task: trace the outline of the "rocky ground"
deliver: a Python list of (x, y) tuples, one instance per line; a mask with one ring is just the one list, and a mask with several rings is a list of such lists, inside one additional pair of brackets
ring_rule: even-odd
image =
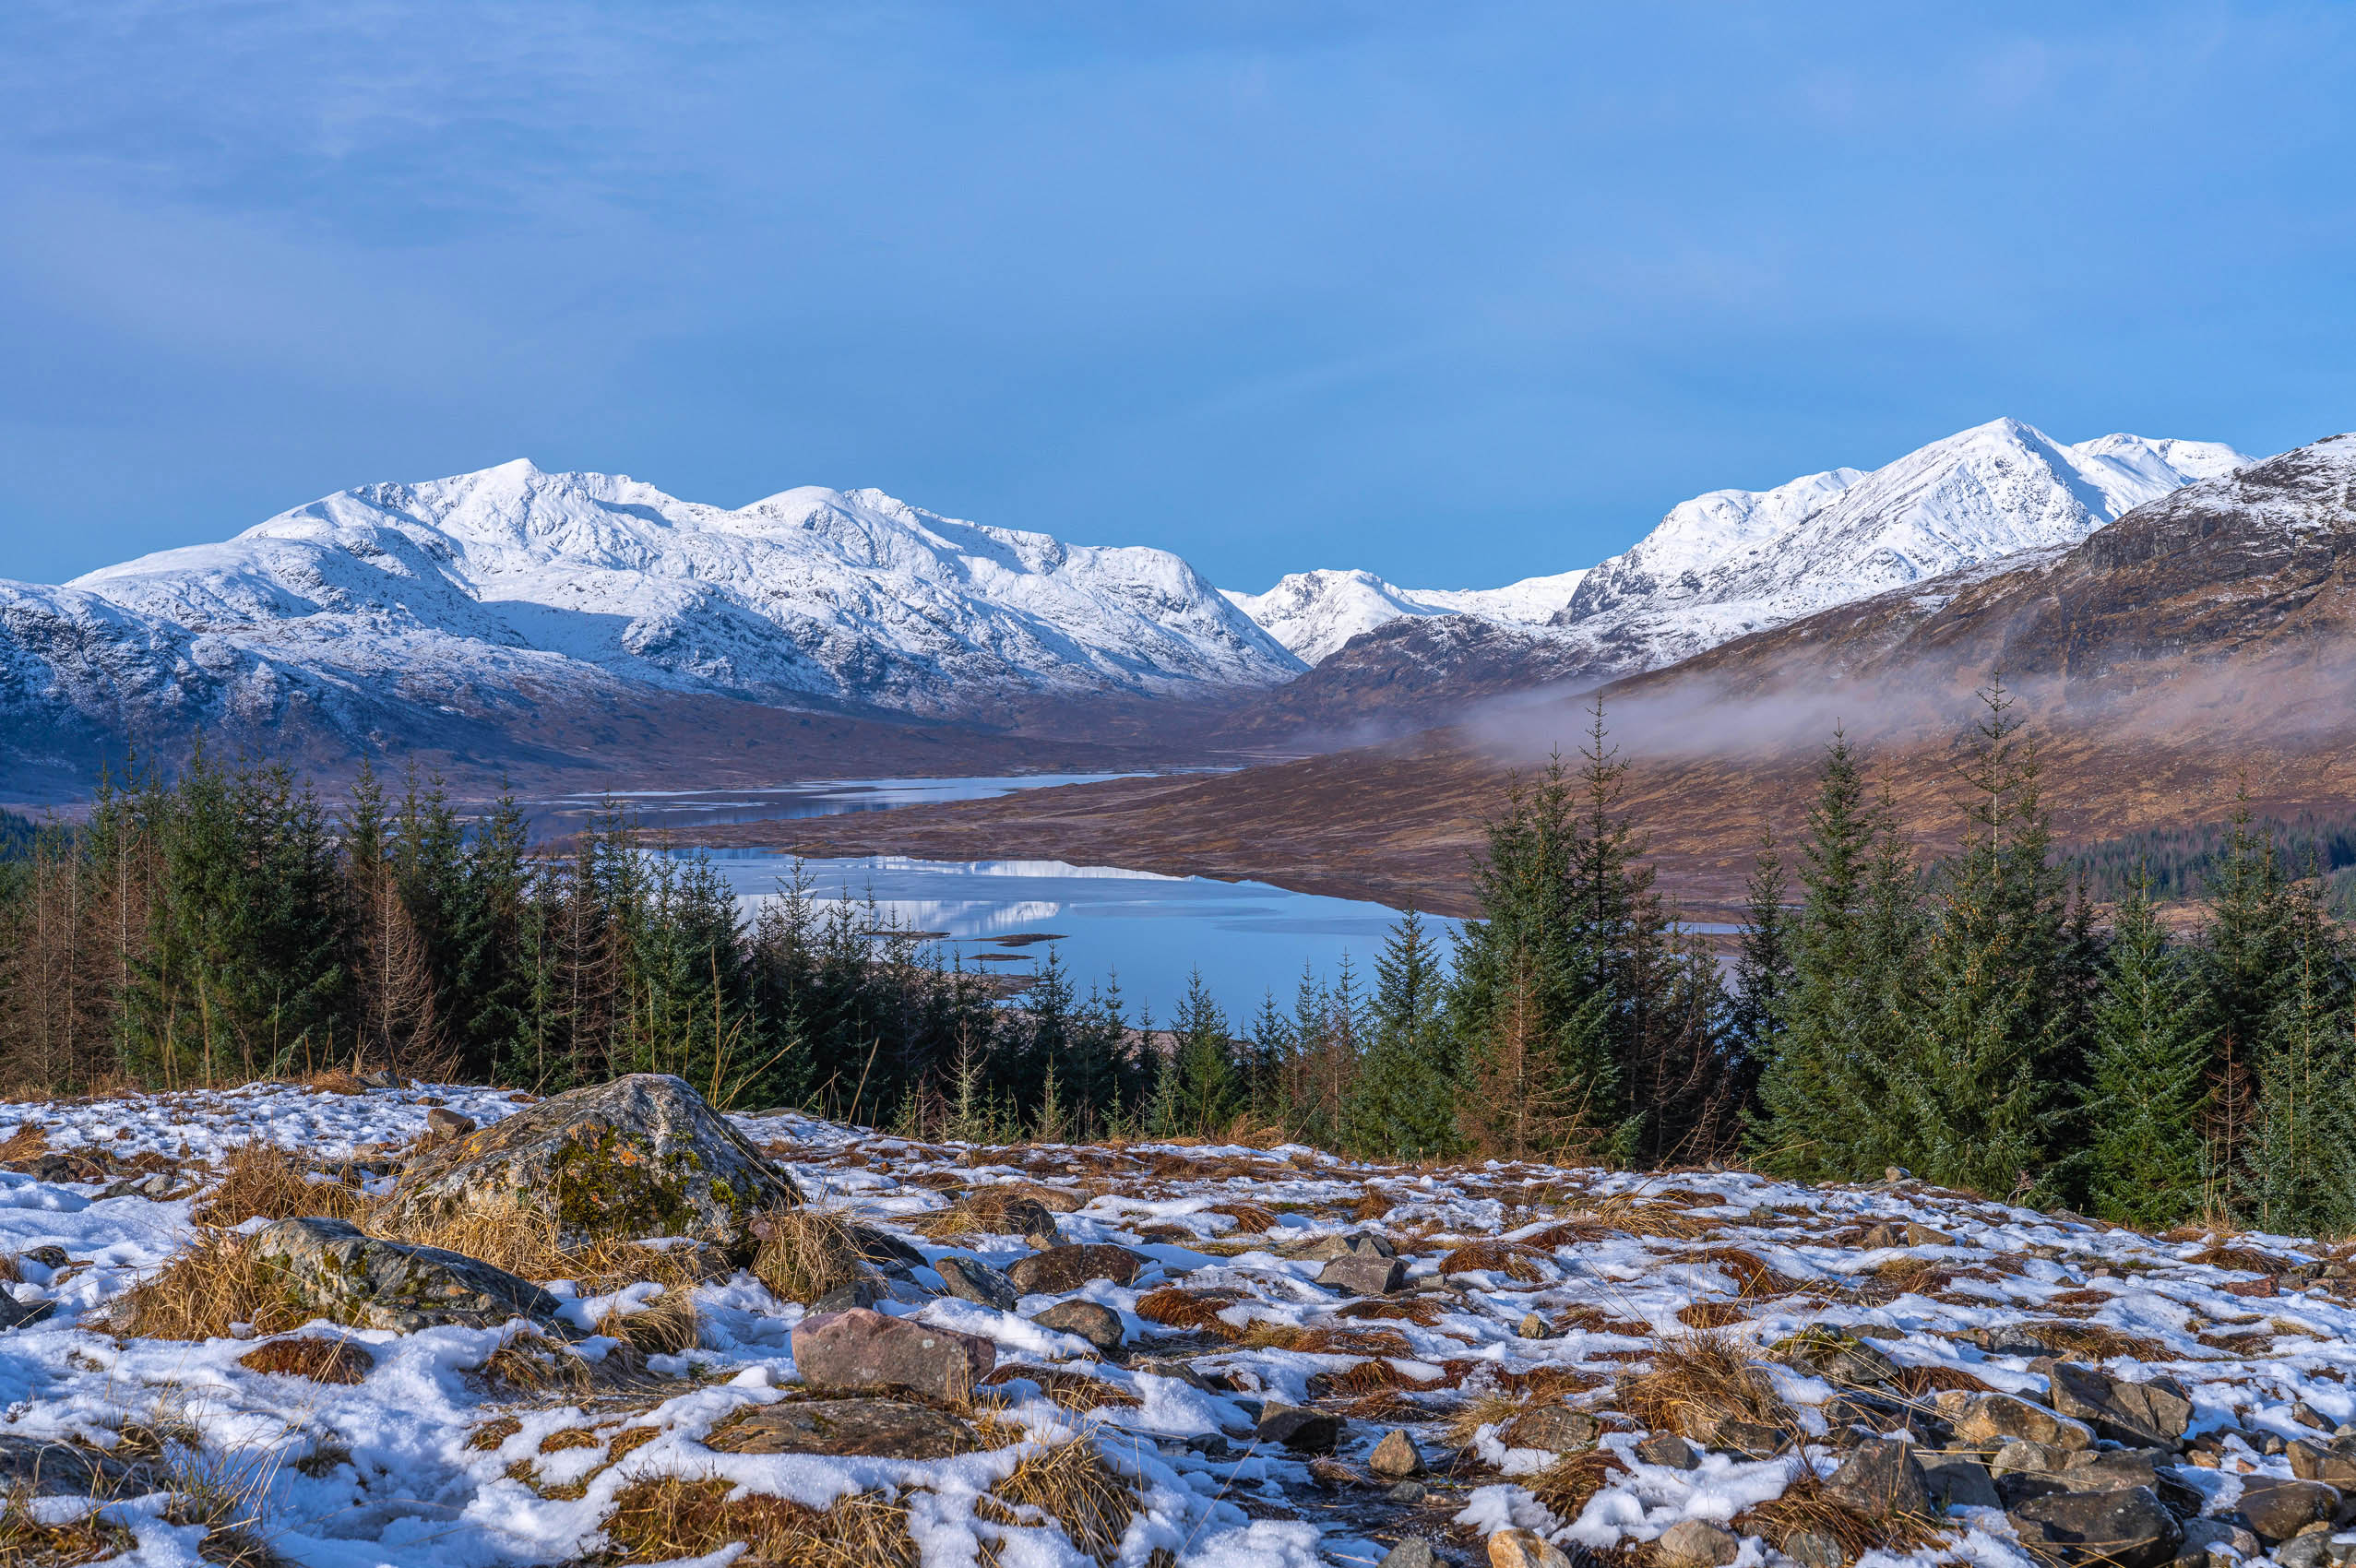
[(1810, 1189), (1721, 1170), (1636, 1175), (1532, 1165), (1407, 1168), (1356, 1164), (1303, 1148), (927, 1146), (790, 1115), (716, 1119), (675, 1079), (639, 1079), (542, 1102), (496, 1090), (339, 1083), (0, 1107), (0, 1253), (18, 1278), (0, 1292), (0, 1562), (499, 1564), (568, 1562), (998, 1564), (1622, 1563), (1672, 1568), (1883, 1562), (2356, 1564), (2350, 1270), (2342, 1249), (2265, 1235), (2153, 1237), (2005, 1206), (1908, 1181)]

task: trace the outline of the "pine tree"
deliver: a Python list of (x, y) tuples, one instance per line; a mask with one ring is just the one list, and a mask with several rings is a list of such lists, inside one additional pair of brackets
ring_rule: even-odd
[(1445, 979), (1440, 954), (1420, 915), (1410, 903), (1392, 930), (1378, 963), (1373, 1035), (1343, 1114), (1343, 1143), (1351, 1151), (1367, 1157), (1423, 1158), (1453, 1153), (1459, 1144), (1456, 1098), (1460, 1074), (1458, 1053), (1443, 1011)]
[(1743, 1099), (1747, 1105), (1758, 1069), (1773, 1056), (1782, 1028), (1778, 1013), (1782, 997), (1792, 982), (1793, 964), (1790, 940), (1789, 878), (1770, 828), (1764, 831), (1745, 887), (1745, 915), (1733, 968), (1734, 984), (1728, 1006), (1727, 1033), (1730, 1045), (1743, 1064)]
[(2212, 1035), (2196, 1018), (2196, 984), (2179, 956), (2171, 950), (2149, 895), (2149, 877), (2140, 872), (2116, 911), (2107, 966), (2094, 1012), (2084, 1179), (2094, 1213), (2107, 1220), (2148, 1229), (2159, 1229), (2195, 1214), (2201, 1202), (2204, 1169), (2201, 1109)]
[(1242, 1107), (1241, 1086), (1232, 1066), (1227, 1017), (1212, 997), (1199, 969), (1190, 972), (1188, 985), (1171, 1024), (1176, 1050), (1165, 1074), (1169, 1088), (1158, 1110), (1155, 1131), (1165, 1135), (1210, 1136), (1224, 1129)]
[(2323, 917), (2314, 881), (2293, 885), (2286, 927), (2290, 956), (2257, 1052), (2251, 1132), (2233, 1186), (2239, 1210), (2259, 1228), (2279, 1232), (2342, 1233), (2356, 1226), (2356, 1041), (2351, 1041), (2347, 1009), (2347, 956), (2342, 941)]
[(2057, 1073), (2063, 1046), (2064, 926), (2065, 911), (2061, 872), (2050, 865), (2050, 829), (2040, 795), (2038, 760), (2000, 681), (1981, 695), (1986, 713), (1975, 725), (1964, 767), (1964, 842), (1945, 867), (1923, 970), (1923, 996), (1891, 1073), (1898, 1162), (1929, 1181), (2007, 1196), (2035, 1196), (2052, 1191), (2062, 1120), (2069, 1111)]

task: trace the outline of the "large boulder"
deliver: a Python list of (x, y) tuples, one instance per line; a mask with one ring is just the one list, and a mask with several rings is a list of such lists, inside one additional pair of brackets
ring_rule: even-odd
[(406, 1333), (437, 1325), (494, 1326), (522, 1317), (549, 1327), (559, 1327), (560, 1301), (538, 1285), (462, 1253), (370, 1237), (346, 1220), (315, 1217), (278, 1220), (256, 1233), (251, 1243), (254, 1259), (277, 1272), (290, 1294), (303, 1309), (340, 1324)]
[(851, 1394), (901, 1391), (942, 1404), (963, 1404), (996, 1366), (995, 1345), (986, 1338), (862, 1308), (806, 1317), (791, 1331), (791, 1345), (796, 1369), (809, 1386), (829, 1392)]
[(2321, 1481), (2249, 1476), (2243, 1479), (2235, 1512), (2246, 1527), (2268, 1544), (2290, 1539), (2308, 1526), (2335, 1518), (2341, 1498), (2337, 1489)]
[(2149, 1489), (2140, 1487), (2120, 1491), (2056, 1493), (2026, 1501), (2009, 1515), (2019, 1540), (2033, 1555), (2058, 1563), (2108, 1563), (2119, 1568), (2158, 1568), (2173, 1561), (2183, 1536), (2178, 1521)]
[(465, 1210), (518, 1205), (554, 1213), (561, 1244), (577, 1247), (609, 1238), (696, 1237), (742, 1252), (751, 1250), (750, 1223), (759, 1213), (800, 1201), (791, 1182), (682, 1080), (670, 1075), (640, 1074), (550, 1098), (497, 1123), (421, 1154), (403, 1173), (392, 1199), (399, 1223), (426, 1222)]

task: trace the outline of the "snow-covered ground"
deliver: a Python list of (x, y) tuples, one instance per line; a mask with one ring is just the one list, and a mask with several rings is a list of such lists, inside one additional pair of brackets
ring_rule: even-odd
[[(1854, 1336), (1896, 1366), (1895, 1390), (1930, 1426), (1937, 1391), (1987, 1388), (2044, 1400), (2046, 1348), (2132, 1380), (2174, 1376), (2194, 1406), (2173, 1479), (2206, 1514), (2230, 1515), (2252, 1478), (2291, 1476), (2283, 1443), (2355, 1420), (2356, 1316), (2341, 1252), (2279, 1237), (2160, 1239), (1931, 1190), (1908, 1181), (1819, 1190), (1721, 1170), (1642, 1176), (1524, 1164), (1421, 1169), (1358, 1165), (1309, 1150), (1160, 1146), (993, 1149), (920, 1144), (790, 1114), (737, 1119), (820, 1203), (886, 1227), (936, 1260), (953, 1253), (1005, 1265), (1031, 1250), (1011, 1235), (948, 1246), (910, 1228), (967, 1190), (1017, 1182), (1061, 1192), (1065, 1241), (1119, 1242), (1151, 1260), (1130, 1287), (1098, 1278), (1075, 1293), (1119, 1313), (1127, 1342), (1113, 1354), (1028, 1320), (1052, 1299), (1027, 1298), (1011, 1313), (921, 1290), (884, 1310), (995, 1340), (1001, 1360), (1085, 1372), (1113, 1401), (1075, 1411), (1007, 1384), (1001, 1417), (1037, 1443), (1091, 1432), (1136, 1489), (1139, 1509), (1111, 1560), (1234, 1565), (1373, 1562), (1410, 1537), (1470, 1562), (1489, 1532), (1514, 1525), (1596, 1550), (1639, 1548), (1685, 1519), (1732, 1524), (1745, 1565), (1778, 1560), (1743, 1515), (1839, 1460), (1827, 1403), (1850, 1393), (1775, 1348), (1811, 1327)], [(0, 1255), (18, 1258), (19, 1310), (54, 1302), (51, 1316), (0, 1334), (0, 1446), (43, 1438), (105, 1451), (136, 1428), (184, 1432), (192, 1462), (256, 1478), (259, 1536), (286, 1560), (325, 1565), (557, 1563), (597, 1554), (616, 1491), (650, 1475), (708, 1476), (815, 1506), (878, 1488), (901, 1498), (927, 1564), (1085, 1562), (1053, 1527), (1000, 1533), (975, 1503), (1013, 1466), (1013, 1449), (932, 1461), (717, 1453), (700, 1441), (734, 1412), (795, 1396), (790, 1331), (804, 1313), (744, 1274), (696, 1289), (701, 1344), (594, 1396), (506, 1392), (474, 1375), (512, 1329), (339, 1330), (374, 1353), (374, 1370), (347, 1386), (247, 1370), (244, 1338), (192, 1343), (113, 1336), (103, 1309), (187, 1245), (210, 1172), (244, 1142), (271, 1142), (327, 1170), (355, 1160), (382, 1191), (435, 1102), (485, 1123), (519, 1108), (507, 1092), (448, 1087), (346, 1094), (261, 1087), (0, 1109)], [(1688, 1469), (1638, 1456), (1645, 1431), (1617, 1408), (1616, 1382), (1700, 1325), (1744, 1349), (1796, 1417), (1798, 1446), (1765, 1459), (1714, 1446)], [(1565, 1514), (1554, 1455), (1504, 1441), (1515, 1403), (1592, 1412), (1591, 1493)], [(1408, 1266), (1404, 1289), (1347, 1301), (1315, 1282), (1323, 1254), (1348, 1234), (1385, 1237)], [(2004, 1511), (1958, 1505), (1912, 1562), (2025, 1562)], [(193, 1562), (201, 1526), (170, 1524), (164, 1497), (109, 1503), (145, 1562)], [(1255, 1439), (1255, 1423), (1274, 1405), (1310, 1406), (1345, 1418), (1336, 1455), (1316, 1461)], [(1369, 1450), (1393, 1427), (1411, 1433), (1433, 1469), (1404, 1494), (1366, 1477)], [(595, 1324), (610, 1298), (571, 1302), (566, 1315)], [(45, 1517), (90, 1507), (70, 1497), (40, 1503)]]

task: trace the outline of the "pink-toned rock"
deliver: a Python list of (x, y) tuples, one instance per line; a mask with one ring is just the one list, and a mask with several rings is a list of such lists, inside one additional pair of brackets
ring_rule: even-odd
[(791, 1333), (791, 1350), (796, 1368), (806, 1384), (816, 1389), (843, 1393), (906, 1392), (946, 1404), (962, 1403), (996, 1365), (995, 1345), (989, 1339), (862, 1308), (805, 1318)]

